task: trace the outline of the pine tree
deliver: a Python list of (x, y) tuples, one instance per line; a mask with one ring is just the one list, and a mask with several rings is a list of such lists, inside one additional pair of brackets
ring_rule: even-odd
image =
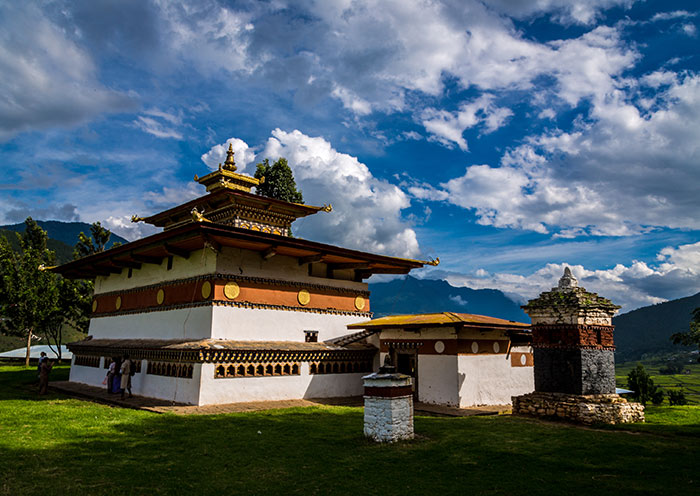
[(294, 203), (304, 203), (303, 199), (302, 192), (297, 190), (292, 171), (285, 158), (280, 158), (270, 166), (269, 159), (265, 159), (262, 163), (257, 164), (254, 178), (261, 179), (261, 183), (256, 187), (256, 192), (260, 195), (276, 199)]

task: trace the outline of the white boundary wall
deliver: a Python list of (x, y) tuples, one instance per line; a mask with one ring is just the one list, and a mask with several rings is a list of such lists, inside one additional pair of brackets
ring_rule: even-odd
[[(511, 356), (500, 354), (496, 355), (458, 355), (459, 395), (459, 406), (464, 407), (480, 405), (500, 405), (511, 404), (511, 397), (529, 393), (534, 390), (534, 368), (530, 366), (516, 367), (511, 366)], [(522, 352), (531, 352), (530, 347), (514, 347), (511, 351)]]

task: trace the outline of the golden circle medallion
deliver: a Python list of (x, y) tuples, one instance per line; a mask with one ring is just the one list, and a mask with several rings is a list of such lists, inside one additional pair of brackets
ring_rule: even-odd
[(161, 305), (164, 301), (164, 291), (162, 288), (158, 290), (156, 298), (158, 305)]
[(240, 293), (240, 289), (239, 285), (235, 282), (228, 282), (224, 288), (224, 294), (227, 299), (232, 300), (236, 298)]
[(115, 303), (116, 310), (118, 310), (121, 308), (122, 302), (121, 296), (118, 296)]
[(205, 281), (202, 285), (201, 290), (201, 294), (204, 299), (208, 299), (211, 294), (211, 290), (212, 290), (211, 284), (209, 281)]
[(98, 304), (96, 299), (94, 299), (92, 303), (92, 312), (95, 312), (97, 310)]
[(306, 290), (302, 290), (300, 291), (299, 291), (297, 296), (298, 302), (302, 305), (307, 305), (310, 301), (310, 293)]
[(366, 305), (365, 299), (361, 296), (357, 296), (354, 301), (355, 308), (358, 310), (363, 310), (365, 307), (365, 303)]

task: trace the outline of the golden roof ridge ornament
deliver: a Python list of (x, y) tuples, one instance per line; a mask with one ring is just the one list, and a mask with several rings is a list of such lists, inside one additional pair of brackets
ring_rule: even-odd
[(203, 216), (203, 212), (199, 212), (199, 211), (195, 206), (191, 211), (191, 213), (193, 221), (198, 222), (211, 222), (211, 221)]

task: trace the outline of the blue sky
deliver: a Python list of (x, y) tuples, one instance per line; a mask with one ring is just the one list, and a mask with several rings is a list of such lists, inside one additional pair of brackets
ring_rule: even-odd
[(239, 168), (252, 174), (257, 160), (286, 156), (308, 204), (332, 203), (335, 211), (296, 222), (296, 236), (392, 255), (442, 259), (439, 267), (414, 273), (474, 288), (499, 288), (517, 300), (532, 297), (555, 284), (566, 263), (586, 286), (630, 309), (700, 292), (700, 90), (699, 11), (696, 2), (615, 0), (367, 1), (229, 2), (103, 1), (0, 2), (0, 158), (4, 172), (0, 187), (0, 223), (20, 222), (28, 215), (41, 219), (100, 221), (130, 240), (154, 232), (128, 221), (132, 214), (148, 215), (204, 193), (191, 179), (222, 161), (227, 143), (233, 143)]

